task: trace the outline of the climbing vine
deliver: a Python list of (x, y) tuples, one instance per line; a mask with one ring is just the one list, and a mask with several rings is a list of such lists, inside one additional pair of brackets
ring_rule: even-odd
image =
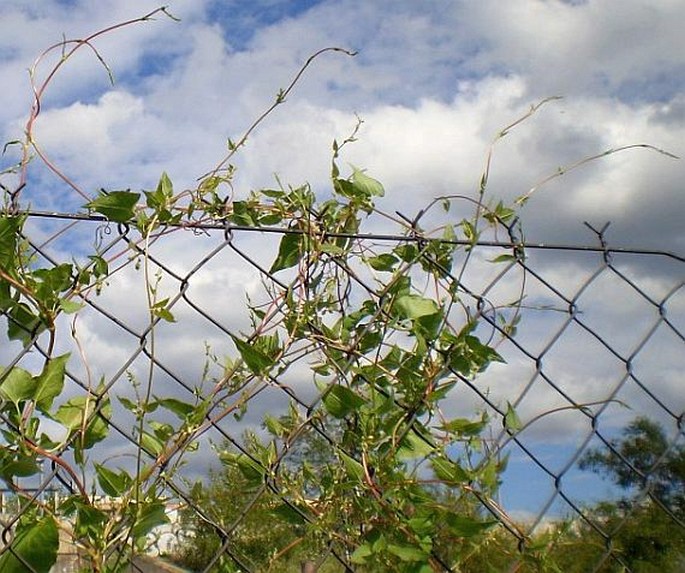
[[(516, 213), (531, 193), (510, 206), (486, 196), (492, 148), (475, 197), (440, 197), (413, 216), (382, 212), (383, 184), (362, 168), (343, 165), (344, 150), (359, 136), (360, 119), (348, 137), (332, 143), (329, 190), (314, 190), (308, 184), (234, 193), (235, 154), (244, 151), (248, 136), (290, 95), (304, 71), (320, 56), (352, 57), (354, 53), (331, 47), (315, 53), (239, 140), (229, 142), (228, 154), (191, 189), (177, 190), (166, 172), (154, 189), (85, 192), (50, 159), (33, 136), (42, 98), (53, 78), (77, 50), (88, 49), (105, 65), (94, 44), (99, 35), (170, 13), (162, 7), (146, 16), (107, 28), (83, 40), (60, 42), (42, 54), (60, 51), (62, 56), (34, 91), (36, 98), (28, 121), (19, 164), (3, 175), (20, 180), (14, 187), (3, 185), (4, 206), (0, 219), (0, 310), (5, 318), (4, 339), (23, 348), (0, 372), (0, 477), (23, 505), (20, 514), (5, 532), (1, 571), (48, 571), (57, 559), (59, 528), (71, 535), (87, 571), (121, 571), (149, 545), (151, 532), (167, 521), (166, 502), (182, 501), (195, 516), (194, 524), (214, 531), (225, 544), (205, 565), (210, 570), (235, 571), (257, 567), (237, 549), (240, 525), (254, 505), (266, 500), (274, 524), (286, 525), (291, 534), (282, 546), (268, 548), (268, 566), (273, 566), (297, 546), (306, 546), (314, 559), (335, 559), (346, 566), (378, 570), (429, 571), (454, 569), (471, 556), (495, 528), (504, 527), (526, 540), (495, 500), (505, 460), (485, 439), (491, 420), (486, 410), (465, 418), (453, 415), (450, 400), (457, 384), (471, 384), (494, 362), (501, 362), (497, 340), (515, 334), (520, 296), (501, 309), (467, 290), (463, 278), (484, 235), (504, 236), (506, 245), (492, 264), (508, 268), (525, 258)], [(218, 239), (217, 248), (233, 249), (259, 271), (264, 289), (260, 301), (245, 300), (252, 326), (249, 331), (228, 330), (233, 350), (223, 361), (223, 372), (185, 400), (155, 387), (158, 326), (175, 326), (175, 307), (183, 296), (163, 296), (150, 247), (181, 232), (190, 249), (200, 230)], [(107, 375), (81, 386), (79, 396), (67, 395), (64, 388), (74, 362), (83, 359), (74, 318), (116, 280), (112, 265), (139, 265), (146, 295), (147, 323), (142, 344), (150, 363), (145, 379), (129, 378), (136, 395), (117, 393)], [(219, 522), (194, 496), (192, 486), (182, 490), (173, 479), (184, 458), (223, 420), (233, 415), (239, 421), (265, 387), (288, 393), (289, 408), (263, 417), (263, 430), (242, 443), (214, 444), (219, 462), (239, 475), (248, 502), (233, 523)], [(40, 161), (82, 198), (82, 211), (71, 215), (117, 228), (120, 237), (104, 249), (98, 240), (91, 252), (67, 262), (47, 260), (25, 231), (31, 211), (21, 200), (32, 158)], [(134, 465), (94, 461), (93, 453), (104, 446), (112, 431), (114, 404), (135, 419), (130, 435), (137, 448)], [(278, 246), (269, 266), (233, 244), (237, 233), (268, 234)], [(22, 488), (21, 479), (43, 475), (47, 469), (65, 488), (56, 504)], [(317, 394), (305, 400), (288, 386), (291, 375), (309, 377)], [(521, 426), (513, 407), (504, 404), (501, 411), (504, 429), (513, 435)], [(316, 464), (298, 453), (314, 436), (325, 453)], [(497, 135), (493, 144), (537, 110), (546, 99)], [(373, 234), (378, 219), (395, 226), (393, 233)], [(469, 216), (455, 218), (453, 204), (473, 206)], [(61, 353), (65, 342), (74, 338), (76, 352)], [(61, 431), (44, 432), (46, 421)]]

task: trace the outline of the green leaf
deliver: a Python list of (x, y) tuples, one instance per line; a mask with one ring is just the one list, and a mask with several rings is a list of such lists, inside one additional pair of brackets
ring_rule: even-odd
[(507, 401), (507, 409), (503, 420), (504, 428), (511, 432), (516, 432), (522, 428), (522, 424), (513, 406)]
[(217, 176), (211, 176), (202, 180), (198, 188), (199, 191), (204, 194), (210, 194), (215, 193), (220, 184), (225, 181), (224, 178)]
[(383, 253), (383, 254), (367, 259), (368, 264), (376, 271), (385, 272), (393, 272), (395, 269), (395, 265), (399, 262), (398, 258), (394, 255), (390, 253)]
[(348, 474), (356, 481), (361, 482), (364, 480), (364, 470), (362, 464), (353, 458), (342, 452), (337, 452)]
[(492, 362), (504, 362), (504, 359), (490, 346), (484, 344), (475, 336), (467, 334), (475, 328), (475, 323), (466, 326), (459, 334), (450, 348), (449, 361), (450, 367), (465, 375), (472, 375), (476, 373), (481, 372)]
[(323, 398), (323, 402), (326, 409), (334, 418), (342, 419), (350, 413), (357, 410), (365, 404), (365, 400), (346, 387), (339, 385), (333, 385)]
[(131, 486), (132, 482), (132, 478), (123, 470), (116, 472), (99, 464), (94, 464), (99, 484), (105, 494), (114, 497), (118, 497), (125, 493)]
[(83, 303), (79, 303), (66, 299), (59, 299), (59, 305), (60, 309), (66, 314), (73, 314), (81, 309), (85, 306)]
[(446, 241), (452, 241), (456, 239), (456, 234), (454, 230), (454, 226), (450, 224), (446, 224), (444, 228), (442, 236), (442, 239)]
[(101, 214), (111, 221), (119, 223), (125, 223), (134, 218), (134, 208), (140, 198), (140, 194), (129, 191), (119, 191), (105, 192), (103, 189), (99, 197), (88, 203), (85, 207)]
[(260, 463), (244, 453), (239, 454), (228, 452), (224, 452), (219, 455), (222, 462), (230, 466), (237, 467), (250, 486), (258, 486), (263, 483), (266, 470)]
[[(155, 192), (144, 191), (146, 198), (146, 205), (154, 210), (156, 216), (159, 222), (167, 223), (177, 218), (169, 210), (173, 193), (173, 185), (165, 171), (161, 177)], [(139, 219), (139, 223), (140, 227), (145, 228), (149, 221), (146, 219)]]
[[(27, 573), (27, 564), (34, 573), (48, 573), (56, 562), (59, 543), (59, 534), (56, 522), (51, 516), (46, 516), (33, 523), (21, 523), (17, 526), (17, 530), (11, 545), (12, 551), (7, 551), (0, 556), (0, 570), (4, 573)], [(21, 561), (16, 555), (21, 556)]]
[(155, 436), (147, 432), (143, 432), (140, 441), (142, 446), (144, 450), (157, 457), (164, 449), (164, 443)]
[(436, 528), (431, 515), (431, 517), (418, 517), (410, 519), (407, 522), (412, 531), (416, 533), (419, 537), (430, 537), (435, 531)]
[(499, 475), (506, 464), (506, 459), (502, 462), (495, 457), (491, 457), (483, 466), (479, 468), (477, 478), (485, 487), (495, 492), (500, 483)]
[(77, 396), (70, 399), (59, 407), (53, 418), (67, 428), (71, 433), (85, 429), (84, 435), (74, 444), (80, 449), (87, 449), (106, 438), (109, 432), (109, 426), (106, 419), (111, 415), (111, 407), (107, 399), (100, 408), (100, 415), (93, 415), (97, 403), (94, 397)]
[(38, 269), (33, 272), (33, 276), (40, 281), (35, 292), (37, 298), (49, 304), (54, 300), (58, 293), (66, 290), (71, 287), (73, 280), (72, 274), (74, 269), (71, 264), (64, 263), (51, 268)]
[(83, 538), (98, 539), (102, 536), (103, 524), (107, 522), (108, 518), (107, 513), (103, 510), (98, 509), (86, 503), (79, 499), (73, 499), (66, 502), (74, 507), (77, 515), (74, 531), (76, 538)]
[[(92, 407), (94, 403), (94, 399), (87, 400), (84, 396), (79, 396), (71, 399), (67, 402), (59, 407), (53, 418), (64, 426), (70, 430), (75, 430), (82, 427), (86, 416), (92, 411)], [(88, 404), (90, 407), (86, 408)]]
[(39, 334), (45, 330), (45, 326), (40, 317), (33, 313), (30, 307), (23, 303), (12, 304), (12, 306), (8, 313), (8, 327), (7, 334), (9, 339), (21, 341), (24, 346), (28, 345), (32, 340), (34, 335)]
[(7, 449), (0, 449), (0, 474), (7, 482), (13, 482), (15, 477), (26, 477), (34, 475), (40, 472), (41, 470), (35, 459), (24, 455), (18, 452)]
[(478, 421), (474, 421), (464, 418), (456, 418), (441, 425), (442, 429), (448, 432), (455, 433), (462, 436), (472, 436), (479, 435), (487, 424), (487, 420), (484, 418)]
[(418, 547), (414, 546), (405, 545), (389, 544), (387, 548), (388, 552), (398, 557), (401, 561), (410, 562), (424, 561), (428, 558), (428, 554)]
[(20, 402), (31, 399), (35, 394), (37, 384), (37, 380), (28, 372), (18, 367), (14, 367), (4, 380), (0, 386), (0, 395), (3, 399), (11, 401), (16, 405)]
[(155, 502), (145, 504), (140, 507), (137, 513), (135, 523), (132, 529), (132, 534), (135, 539), (139, 539), (144, 537), (156, 527), (169, 522), (169, 518), (166, 514), (165, 505), (160, 501), (153, 501)]
[(141, 409), (138, 403), (125, 397), (121, 396), (117, 396), (117, 399), (125, 409), (135, 414)]
[(277, 436), (282, 436), (284, 433), (284, 428), (279, 419), (270, 414), (266, 414), (264, 418), (264, 426), (272, 435)]
[(269, 270), (270, 273), (274, 273), (280, 270), (295, 266), (300, 261), (301, 253), (302, 237), (298, 234), (294, 233), (290, 233), (283, 236), (279, 245), (279, 251), (276, 259)]
[(154, 435), (162, 442), (168, 442), (171, 437), (174, 433), (174, 429), (172, 425), (165, 423), (158, 422), (153, 420), (149, 422), (149, 426), (153, 431)]
[(417, 337), (421, 337), (425, 340), (433, 340), (439, 335), (440, 328), (443, 323), (443, 316), (441, 312), (427, 315), (415, 319), (412, 331)]
[(281, 353), (281, 348), (279, 342), (279, 337), (277, 333), (270, 335), (263, 335), (253, 339), (252, 345), (254, 349), (271, 358), (270, 358), (272, 365), (275, 361), (275, 357)]
[(373, 551), (371, 545), (368, 543), (364, 543), (355, 550), (350, 557), (350, 561), (355, 564), (364, 564), (367, 558), (372, 555)]
[(493, 211), (484, 213), (484, 215), (488, 220), (494, 224), (499, 221), (505, 223), (509, 221), (516, 215), (516, 211), (513, 209), (504, 205), (501, 200), (496, 206)]
[(8, 310), (16, 304), (9, 287), (9, 283), (4, 281), (0, 280), (0, 311), (4, 312)]
[(395, 303), (395, 308), (400, 311), (402, 316), (409, 319), (414, 319), (435, 314), (440, 311), (438, 304), (432, 299), (422, 297), (415, 294), (409, 294), (398, 297)]
[(17, 238), (21, 236), (19, 233), (22, 227), (25, 217), (0, 217), (0, 268), (13, 271), (15, 266), (14, 262), (16, 255)]
[(285, 195), (285, 191), (281, 189), (261, 189), (260, 192), (265, 196), (274, 199), (280, 199), (284, 197)]
[(155, 402), (160, 406), (173, 413), (181, 419), (184, 419), (195, 410), (195, 406), (189, 403), (173, 398), (164, 398), (162, 399), (156, 399)]
[(231, 336), (241, 356), (245, 363), (252, 372), (259, 375), (263, 374), (273, 366), (274, 362), (274, 358), (263, 353), (253, 345), (235, 336), (231, 335)]
[(249, 205), (247, 201), (233, 201), (232, 205), (233, 211), (232, 209), (231, 220), (237, 224), (252, 227), (257, 226), (257, 218), (256, 220), (257, 213), (254, 208)]
[(368, 176), (361, 170), (353, 166), (352, 165), (353, 172), (351, 179), (352, 184), (355, 189), (363, 195), (367, 197), (376, 196), (384, 196), (385, 192), (382, 184), (375, 179)]
[(402, 261), (407, 262), (415, 262), (419, 255), (419, 251), (416, 245), (412, 243), (408, 243), (406, 244), (402, 244), (397, 246), (393, 251)]
[(342, 255), (345, 251), (341, 246), (335, 243), (330, 242), (326, 241), (320, 245), (321, 252), (331, 255), (336, 256)]
[(273, 213), (269, 214), (266, 214), (260, 217), (258, 221), (258, 226), (271, 226), (280, 224), (283, 220), (283, 216), (278, 213)]
[(465, 237), (470, 243), (475, 245), (479, 238), (479, 234), (475, 226), (471, 221), (465, 219), (461, 222), (461, 226), (464, 233)]
[(428, 442), (417, 435), (414, 431), (409, 431), (401, 443), (398, 452), (398, 457), (401, 459), (413, 459), (421, 457), (425, 457), (434, 452), (435, 448), (428, 443)]
[(281, 503), (270, 511), (276, 518), (289, 524), (300, 525), (305, 523), (305, 519), (303, 515), (293, 507), (290, 505), (285, 503)]
[(173, 185), (167, 173), (163, 172), (158, 183), (156, 190), (157, 193), (167, 198), (171, 198), (173, 195)]
[(35, 397), (36, 405), (39, 411), (47, 414), (55, 398), (61, 394), (64, 384), (66, 364), (70, 355), (68, 353), (61, 356), (49, 359), (46, 364), (42, 372), (37, 378), (37, 385)]
[(175, 318), (171, 312), (167, 307), (169, 301), (169, 297), (164, 299), (156, 302), (150, 309), (153, 315), (161, 319), (171, 323), (176, 322)]
[(431, 460), (431, 463), (433, 470), (438, 478), (446, 482), (454, 484), (461, 484), (469, 481), (471, 477), (468, 472), (457, 463), (444, 457), (438, 457)]
[(517, 260), (515, 256), (510, 254), (503, 254), (491, 259), (490, 258), (490, 262), (495, 263), (508, 262)]
[(454, 535), (458, 537), (465, 538), (473, 537), (494, 526), (498, 522), (494, 520), (480, 521), (466, 515), (451, 513), (444, 516), (444, 521)]
[(93, 274), (97, 279), (97, 277), (106, 276), (108, 273), (108, 264), (106, 260), (102, 257), (97, 255), (91, 255), (88, 257), (92, 263), (92, 270)]

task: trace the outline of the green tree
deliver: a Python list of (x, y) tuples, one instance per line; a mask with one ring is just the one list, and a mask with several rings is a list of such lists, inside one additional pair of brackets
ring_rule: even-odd
[(608, 449), (593, 449), (584, 456), (580, 464), (581, 469), (588, 469), (607, 476), (623, 489), (647, 487), (653, 497), (681, 518), (685, 515), (685, 446), (676, 444), (671, 446), (662, 426), (645, 417), (638, 417), (626, 427), (621, 438), (610, 441), (612, 451)]
[[(241, 571), (240, 563), (256, 571), (300, 571), (300, 563), (321, 558), (321, 549), (307, 539), (300, 519), (273, 490), (253, 478), (259, 474), (249, 460), (249, 454), (257, 454), (258, 442), (254, 433), (246, 432), (243, 437), (248, 455), (241, 455), (231, 443), (225, 443), (220, 458), (222, 462), (221, 467), (210, 470), (207, 482), (198, 481), (191, 490), (192, 506), (182, 513), (181, 520), (185, 535), (180, 538), (173, 558), (176, 563), (196, 571)], [(324, 455), (320, 437), (310, 435), (294, 455), (298, 459), (312, 454), (311, 464)], [(228, 550), (222, 547), (226, 542)], [(326, 571), (325, 566), (318, 571)]]
[[(556, 562), (563, 571), (588, 571), (603, 563), (599, 571), (610, 573), (628, 570), (635, 573), (682, 572), (685, 568), (685, 529), (682, 525), (685, 514), (685, 446), (670, 443), (662, 427), (648, 418), (638, 417), (627, 426), (620, 437), (609, 442), (610, 448), (590, 450), (581, 460), (580, 467), (603, 475), (625, 490), (626, 495), (615, 501), (604, 501), (589, 509), (587, 516), (590, 523), (577, 521), (561, 538), (556, 548)], [(646, 497), (640, 493), (646, 489), (650, 494)]]
[[(409, 532), (384, 527), (390, 520), (382, 511), (372, 512), (347, 501), (331, 517), (324, 506), (339, 503), (342, 496), (332, 488), (336, 480), (336, 456), (328, 437), (309, 426), (282, 462), (279, 482), (284, 486), (279, 493), (261, 486), (260, 472), (253, 459), (259, 459), (260, 443), (255, 433), (246, 433), (243, 440), (245, 452), (240, 452), (227, 442), (221, 455), (222, 467), (211, 471), (206, 482), (198, 481), (192, 491), (192, 506), (182, 514), (183, 530), (187, 533), (179, 541), (174, 558), (176, 563), (196, 571), (241, 571), (240, 563), (256, 571), (299, 573), (304, 562), (316, 563), (319, 573), (343, 571), (344, 567), (332, 554), (331, 531), (350, 533), (349, 528), (356, 528), (367, 551), (358, 552), (353, 562), (357, 571), (433, 571), (419, 563), (407, 542)], [(411, 500), (404, 505), (411, 533), (428, 532), (433, 552), (446, 563), (460, 563), (462, 572), (499, 571), (520, 557), (515, 540), (505, 529), (499, 528), (477, 501), (457, 490), (428, 483), (415, 482), (406, 491)], [(300, 492), (314, 514), (322, 518), (322, 523), (307, 527), (304, 520), (284, 499), (294, 500), (293, 492)], [(328, 429), (332, 436), (342, 439), (344, 429), (334, 421)], [(273, 429), (278, 425), (288, 423), (287, 416), (265, 424)], [(236, 522), (241, 524), (227, 537), (222, 534)], [(352, 552), (338, 554), (348, 562)], [(234, 559), (221, 549), (225, 542)], [(383, 555), (387, 548), (396, 559)], [(366, 517), (369, 523), (363, 524), (359, 517)], [(241, 516), (248, 504), (250, 510)], [(372, 560), (374, 552), (380, 555)]]

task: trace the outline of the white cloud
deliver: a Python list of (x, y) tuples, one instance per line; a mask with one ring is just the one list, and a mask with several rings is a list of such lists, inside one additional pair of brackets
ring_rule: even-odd
[[(681, 2), (668, 0), (657, 4), (639, 1), (623, 2), (620, 11), (608, 3), (588, 2), (575, 6), (553, 0), (547, 1), (516, 0), (504, 4), (492, 0), (471, 5), (469, 20), (471, 29), (489, 45), (479, 58), (484, 66), (507, 66), (534, 79), (532, 87), (539, 95), (562, 94), (572, 95), (595, 90), (607, 94), (623, 91), (630, 99), (643, 96), (640, 91), (649, 93), (649, 83), (674, 72), (682, 74), (683, 64), (680, 55), (685, 47), (679, 23), (685, 18), (685, 8)], [(683, 89), (673, 77), (671, 95)]]
[(127, 128), (139, 122), (143, 115), (143, 102), (127, 93), (112, 91), (104, 94), (96, 104), (85, 104), (78, 102), (64, 108), (46, 111), (41, 117), (36, 132), (36, 137), (45, 147), (57, 150), (72, 162), (76, 162), (76, 156), (80, 153), (88, 151), (88, 156), (83, 158), (82, 163), (79, 167), (98, 166), (102, 173), (108, 172), (124, 158), (129, 142), (125, 138)]
[[(190, 14), (187, 25), (174, 25), (182, 48), (170, 62), (142, 83), (126, 85), (90, 104), (76, 103), (65, 109), (45, 112), (38, 122), (39, 142), (75, 159), (71, 172), (90, 175), (88, 185), (152, 185), (163, 168), (170, 172), (180, 185), (188, 185), (220, 159), (225, 138), (235, 138), (272, 102), (278, 89), (285, 86), (309, 53), (325, 43), (327, 31), (337, 30), (330, 39), (343, 44), (361, 43), (367, 48), (355, 59), (328, 53), (315, 62), (284, 106), (256, 131), (238, 162), (244, 188), (272, 184), (273, 172), (296, 185), (306, 180), (315, 185), (325, 185), (331, 139), (342, 139), (354, 124), (353, 108), (366, 120), (358, 143), (347, 149), (343, 159), (369, 169), (389, 190), (385, 206), (410, 194), (416, 206), (440, 193), (474, 193), (492, 135), (532, 104), (543, 70), (515, 65), (518, 76), (498, 74), (464, 80), (457, 71), (449, 87), (426, 80), (422, 76), (441, 75), (450, 47), (465, 49), (446, 31), (449, 24), (469, 18), (471, 36), (480, 33), (479, 54), (500, 54), (492, 37), (499, 26), (536, 32), (524, 41), (512, 31), (513, 38), (543, 54), (572, 60), (569, 44), (554, 38), (576, 37), (577, 28), (603, 43), (619, 36), (610, 33), (606, 39), (596, 26), (582, 27), (594, 10), (592, 3), (575, 7), (555, 2), (525, 2), (495, 14), (490, 3), (480, 8), (460, 6), (439, 18), (431, 11), (417, 12), (408, 7), (381, 22), (374, 7), (351, 2), (346, 6), (324, 3), (294, 18), (257, 31), (247, 49), (236, 53), (221, 28)], [(657, 217), (673, 229), (669, 241), (682, 246), (682, 202), (676, 201), (683, 165), (643, 151), (632, 151), (597, 162), (549, 184), (524, 211), (530, 235), (544, 241), (569, 241), (581, 233), (579, 221), (588, 220), (598, 224), (611, 219), (617, 243), (636, 237), (650, 245), (660, 242), (664, 233), (655, 234)], [(667, 112), (667, 104), (620, 104), (606, 94), (574, 93), (565, 102), (552, 104), (498, 145), (491, 174), (491, 194), (512, 199), (561, 166), (611, 147), (646, 142), (681, 154), (682, 128), (653, 120)], [(167, 47), (157, 22), (143, 28), (158, 27), (127, 50), (118, 49), (113, 67), (121, 66), (119, 52), (135, 52), (141, 46)], [(565, 217), (541, 216), (562, 204)], [(540, 50), (536, 34), (546, 34), (551, 44)], [(62, 142), (59, 135), (68, 121), (73, 136)], [(626, 19), (637, 18), (638, 7), (627, 11)], [(545, 77), (563, 73), (551, 68), (544, 71)], [(439, 27), (431, 37), (428, 22)], [(419, 51), (407, 40), (416, 36)], [(455, 60), (455, 69), (471, 65)], [(651, 22), (660, 22), (661, 15), (651, 14)], [(516, 63), (516, 50), (506, 51)], [(673, 203), (673, 209), (662, 209), (664, 203)], [(500, 40), (503, 46), (509, 37), (505, 33)], [(135, 64), (124, 60), (124, 70)], [(394, 91), (402, 97), (395, 98), (387, 90)]]

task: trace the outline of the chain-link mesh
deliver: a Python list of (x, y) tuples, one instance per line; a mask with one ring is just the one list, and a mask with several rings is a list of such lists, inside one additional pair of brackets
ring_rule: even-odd
[[(497, 498), (480, 498), (485, 512), (500, 522), (497, 534), (512, 541), (517, 549), (506, 559), (512, 568), (539, 531), (555, 531), (562, 522), (579, 540), (596, 545), (591, 564), (598, 571), (626, 565), (626, 549), (615, 541), (645, 507), (657, 506), (677, 535), (683, 535), (683, 508), (660, 488), (664, 465), (682, 444), (684, 403), (682, 389), (685, 290), (682, 278), (683, 258), (672, 253), (611, 249), (604, 230), (589, 229), (595, 244), (581, 247), (465, 241), (445, 282), (458, 293), (461, 310), (479, 322), (478, 335), (493, 345), (506, 362), (494, 364), (475, 378), (453, 369), (452, 375), (459, 380), (444, 401), (446, 417), (471, 417), (478, 412), (487, 412), (490, 422), (484, 451), (508, 462)], [(66, 397), (82, 396), (93, 402), (93, 415), (110, 428), (108, 438), (88, 453), (95, 461), (144, 470), (150, 463), (159, 466), (165, 506), (173, 522), (155, 530), (158, 551), (172, 553), (196, 522), (211, 526), (222, 542), (205, 570), (214, 570), (225, 556), (245, 571), (260, 569), (234, 542), (265, 495), (279, 497), (282, 487), (280, 471), (292, 452), (282, 443), (262, 485), (229, 502), (237, 508), (230, 523), (219, 523), (208, 507), (198, 504), (192, 486), (216, 465), (216, 454), (229, 448), (246, 453), (254, 464), (260, 464), (245, 442), (245, 429), (259, 433), (266, 412), (277, 418), (292, 408), (299, 410), (307, 429), (320, 433), (329, 447), (335, 447), (336, 437), (326, 436), (312, 414), (321, 404), (321, 390), (311, 380), (312, 357), (321, 347), (313, 332), (312, 341), (283, 358), (282, 374), (255, 379), (241, 387), (215, 383), (227, 372), (222, 356), (235, 355), (234, 339), (250, 329), (249, 304), (277, 314), (287, 289), (296, 288), (298, 279), (286, 280), (267, 271), (286, 229), (269, 231), (214, 222), (185, 229), (168, 227), (147, 244), (125, 225), (110, 224), (98, 217), (32, 212), (26, 238), (39, 266), (56, 266), (79, 257), (84, 237), (97, 236), (98, 252), (111, 265), (100, 295), (84, 298), (78, 314), (60, 319), (57, 349), (46, 348), (45, 337), (35, 332), (30, 343), (6, 342), (1, 354), (6, 373), (16, 365), (31, 371), (50, 353), (72, 351), (67, 373)], [(77, 491), (84, 477), (73, 475), (73, 454), (65, 443), (42, 459), (41, 473), (15, 481), (15, 491), (4, 496), (2, 536), (6, 552), (18, 521), (37, 499), (47, 506), (70, 494), (95, 495), (94, 491)], [(156, 440), (140, 440), (135, 412), (122, 406), (127, 399), (136, 404), (147, 391), (147, 398), (206, 399), (208, 406), (192, 444), (177, 435), (161, 461)], [(620, 448), (620, 432), (633, 419), (644, 416), (659, 423), (668, 439), (656, 458), (639, 459)], [(340, 264), (339, 286), (345, 297), (374, 296), (376, 289), (371, 278)], [(588, 454), (614, 456), (620, 472), (637, 475), (618, 484), (592, 473)], [(334, 570), (356, 570), (350, 554), (331, 548), (303, 566)], [(421, 240), (418, 236), (360, 235), (353, 238), (361, 250)], [(155, 295), (173, 315), (173, 322), (151, 314), (145, 285), (154, 284)], [(621, 499), (620, 519), (592, 510), (599, 501)], [(155, 416), (159, 429), (174, 416), (160, 411)], [(145, 269), (133, 260), (137, 253), (146, 256)], [(79, 563), (76, 549), (65, 546), (74, 563)], [(11, 328), (13, 319), (5, 314), (3, 328)], [(311, 520), (313, 514), (300, 512), (300, 520)], [(12, 428), (13, 421), (4, 416), (4, 428)], [(488, 261), (506, 253), (497, 265)]]

